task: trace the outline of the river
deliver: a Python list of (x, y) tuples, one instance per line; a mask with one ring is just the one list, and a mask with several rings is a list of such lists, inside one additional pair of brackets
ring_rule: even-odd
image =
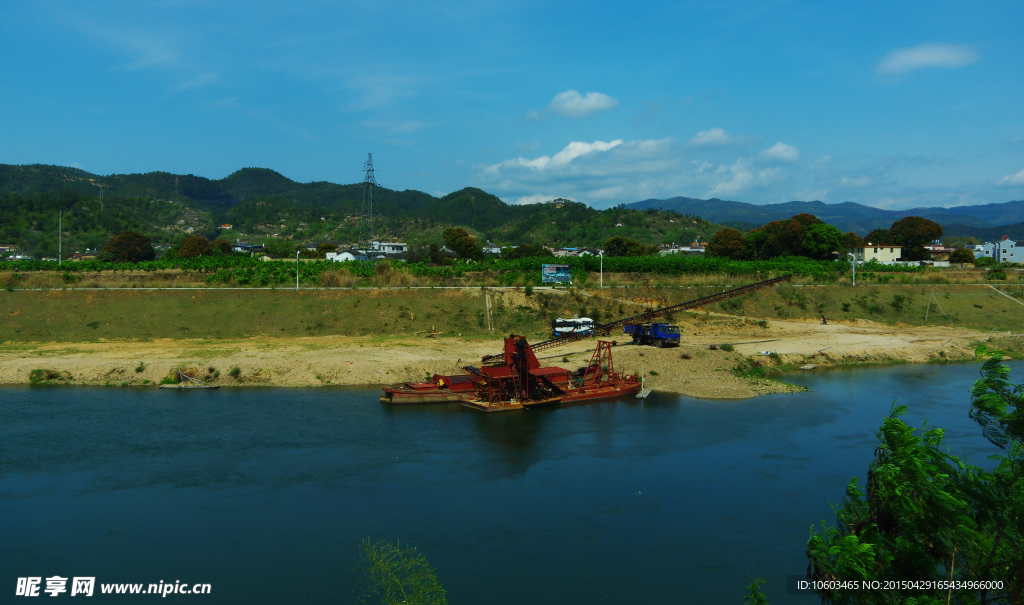
[[(948, 447), (979, 465), (995, 451), (968, 417), (968, 388), (978, 374), (976, 364), (875, 367), (807, 373), (790, 377), (811, 391), (739, 401), (709, 401), (656, 393), (645, 402), (630, 400), (500, 414), (475, 413), (457, 406), (385, 407), (371, 388), (240, 389), (182, 392), (140, 388), (30, 387), (0, 389), (0, 585), (0, 594), (12, 595), (18, 576), (94, 576), (99, 583), (209, 582), (211, 597), (172, 595), (167, 599), (214, 603), (350, 603), (355, 601), (355, 556), (362, 537), (397, 540), (417, 546), (435, 566), (453, 604), (505, 604), (740, 603), (750, 579), (763, 576), (771, 603), (815, 603), (814, 599), (786, 596), (786, 577), (806, 572), (805, 545), (811, 524), (835, 520), (828, 503), (840, 501), (851, 477), (863, 477), (876, 444), (875, 432), (895, 399), (910, 406), (907, 422), (946, 428)], [(153, 597), (97, 596), (97, 602), (130, 602)], [(1024, 364), (1011, 362), (1013, 380), (1024, 381)]]

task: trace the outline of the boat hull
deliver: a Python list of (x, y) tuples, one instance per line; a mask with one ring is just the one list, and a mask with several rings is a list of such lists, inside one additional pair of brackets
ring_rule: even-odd
[(463, 407), (485, 412), (493, 412), (512, 411), (544, 406), (574, 404), (580, 404), (603, 400), (613, 399), (633, 395), (641, 389), (641, 381), (622, 380), (598, 385), (588, 385), (583, 387), (565, 389), (558, 397), (536, 400), (487, 402), (478, 398), (467, 399), (462, 402)]
[(385, 392), (380, 398), (381, 403), (388, 403), (396, 405), (404, 405), (427, 404), (460, 402), (465, 400), (474, 396), (474, 392), (462, 393), (455, 393), (445, 390), (440, 390), (424, 392), (410, 392), (397, 389), (393, 390), (385, 388)]

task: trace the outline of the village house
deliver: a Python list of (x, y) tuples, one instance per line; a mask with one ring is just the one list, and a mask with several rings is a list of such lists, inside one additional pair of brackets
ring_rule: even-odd
[(659, 251), (659, 255), (664, 256), (672, 254), (697, 255), (704, 255), (706, 248), (706, 243), (700, 243), (696, 242), (686, 246), (677, 246), (674, 242), (670, 245), (662, 244), (663, 248)]
[(941, 261), (948, 260), (949, 257), (955, 249), (954, 247), (946, 246), (935, 241), (934, 243), (924, 246), (925, 249), (930, 251), (933, 259)]
[(862, 263), (874, 261), (884, 264), (889, 264), (902, 260), (902, 247), (890, 245), (883, 246), (877, 245), (872, 245), (869, 241), (862, 247), (856, 247), (846, 248), (846, 252), (854, 255), (858, 263)]
[(980, 251), (976, 246), (975, 253), (976, 258), (986, 257), (995, 259), (999, 262), (1008, 262), (1013, 263), (1024, 262), (1024, 257), (1015, 257), (1016, 250), (1015, 246), (1016, 242), (1004, 235), (998, 242), (988, 242), (980, 246)]

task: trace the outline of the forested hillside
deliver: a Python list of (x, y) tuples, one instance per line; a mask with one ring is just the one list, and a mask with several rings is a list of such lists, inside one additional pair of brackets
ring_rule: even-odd
[[(139, 231), (151, 237), (154, 244), (173, 243), (190, 234), (258, 242), (280, 237), (298, 243), (321, 240), (357, 242), (363, 191), (361, 184), (297, 183), (268, 169), (242, 169), (221, 180), (166, 173), (96, 176), (77, 169), (51, 166), (0, 166), (0, 243), (19, 245), (20, 250), (36, 256), (54, 256), (57, 250), (57, 212), (64, 212), (64, 251), (95, 249), (124, 228)], [(480, 189), (467, 188), (439, 198), (415, 190), (395, 191), (380, 186), (374, 190), (377, 204), (376, 231), (381, 238), (398, 238), (414, 243), (440, 242), (443, 229), (453, 226), (463, 227), (480, 239), (502, 245), (596, 246), (612, 235), (622, 235), (645, 243), (686, 242), (708, 238), (721, 227), (699, 217), (668, 211), (628, 209), (622, 206), (601, 211), (566, 199), (532, 205), (511, 205)]]

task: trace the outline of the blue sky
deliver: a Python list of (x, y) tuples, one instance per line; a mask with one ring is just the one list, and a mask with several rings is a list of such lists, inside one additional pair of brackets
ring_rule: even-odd
[(1023, 3), (653, 2), (645, 4), (588, 2), (231, 2), (178, 0), (121, 2), (7, 1), (0, 25), (0, 163), (73, 165), (98, 174), (165, 171), (221, 178), (244, 166), (268, 167), (298, 181), (358, 182), (366, 152), (373, 152), (378, 180), (383, 186), (442, 194), (470, 186), (480, 187), (514, 204), (566, 197), (601, 207), (655, 197), (717, 197), (759, 204), (794, 200), (851, 201), (887, 208), (988, 203), (1024, 199), (1024, 43), (1018, 31), (1024, 18)]

